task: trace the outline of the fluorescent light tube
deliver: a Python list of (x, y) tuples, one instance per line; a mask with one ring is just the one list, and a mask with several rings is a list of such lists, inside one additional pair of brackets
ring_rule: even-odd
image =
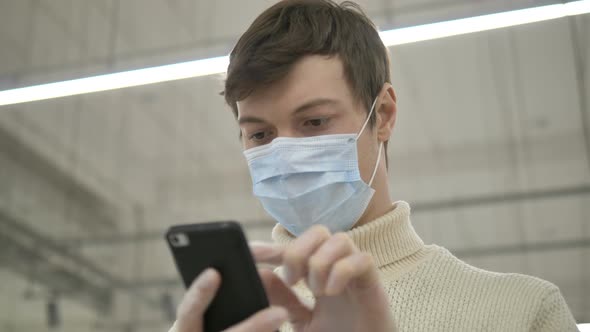
[(486, 15), (416, 26), (385, 31), (380, 33), (381, 38), (386, 46), (393, 46), (428, 40), (502, 28), (537, 22), (582, 14), (590, 12), (590, 1), (584, 0), (561, 4), (557, 4)]
[[(218, 57), (167, 65), (147, 68), (77, 79), (14, 89), (10, 90), (0, 91), (0, 106), (96, 92), (196, 77), (224, 73), (230, 60), (227, 56)], [(589, 13), (590, 9), (590, 0), (582, 0), (561, 4), (557, 4), (473, 17), (385, 31), (379, 33), (386, 46), (393, 46), (501, 28)]]
[(174, 64), (115, 73), (84, 78), (8, 90), (0, 92), (0, 105), (6, 105), (75, 95), (110, 90), (156, 83), (209, 75), (225, 72), (229, 63), (229, 58), (226, 56), (218, 57)]

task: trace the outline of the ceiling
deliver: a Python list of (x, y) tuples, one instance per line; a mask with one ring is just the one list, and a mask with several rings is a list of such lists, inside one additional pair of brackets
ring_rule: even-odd
[[(0, 244), (0, 331), (46, 331), (46, 304), (55, 297), (61, 313), (62, 331), (133, 331), (163, 331), (169, 326), (169, 304), (163, 294), (169, 294), (175, 304), (183, 292), (161, 234), (174, 223), (233, 219), (245, 223), (250, 239), (268, 240), (272, 222), (251, 194), (251, 183), (241, 152), (236, 123), (219, 94), (224, 78), (219, 75), (51, 100), (0, 107)], [(590, 42), (590, 14), (391, 48), (393, 84), (398, 96), (398, 120), (389, 150), (392, 197), (412, 204), (414, 226), (426, 242), (442, 245), (477, 267), (498, 271), (531, 274), (558, 284), (577, 320), (590, 322), (590, 95)], [(256, 15), (275, 1), (118, 0), (0, 0), (0, 90), (66, 79), (226, 54)], [(557, 1), (367, 0), (359, 2), (381, 28), (387, 29), (551, 3)]]

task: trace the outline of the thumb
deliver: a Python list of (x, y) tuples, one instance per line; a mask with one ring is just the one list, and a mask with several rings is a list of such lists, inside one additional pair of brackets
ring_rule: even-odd
[(212, 269), (207, 269), (197, 277), (186, 293), (177, 311), (177, 320), (175, 327), (177, 332), (202, 331), (203, 327), (203, 317), (207, 308), (213, 299), (221, 283), (221, 278), (218, 272)]

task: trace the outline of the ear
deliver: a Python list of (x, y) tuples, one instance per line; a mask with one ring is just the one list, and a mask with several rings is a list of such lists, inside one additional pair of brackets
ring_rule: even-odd
[(392, 134), (396, 119), (397, 112), (396, 95), (391, 83), (385, 83), (379, 95), (380, 97), (380, 101), (378, 105), (376, 105), (377, 127), (377, 137), (380, 142), (387, 142)]

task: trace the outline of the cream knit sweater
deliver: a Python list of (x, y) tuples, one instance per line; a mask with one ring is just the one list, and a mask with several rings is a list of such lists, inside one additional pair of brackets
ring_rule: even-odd
[[(398, 201), (391, 212), (373, 221), (347, 232), (359, 249), (372, 255), (381, 274), (383, 285), (390, 299), (390, 308), (400, 331), (577, 331), (576, 323), (557, 287), (549, 282), (531, 276), (490, 272), (466, 264), (441, 247), (433, 245), (424, 245), (410, 223), (410, 208), (407, 202)], [(295, 238), (278, 224), (271, 233), (276, 242), (286, 244)], [(301, 282), (294, 287), (301, 297), (313, 303), (313, 296)], [(290, 327), (286, 326), (280, 330), (289, 331)]]

